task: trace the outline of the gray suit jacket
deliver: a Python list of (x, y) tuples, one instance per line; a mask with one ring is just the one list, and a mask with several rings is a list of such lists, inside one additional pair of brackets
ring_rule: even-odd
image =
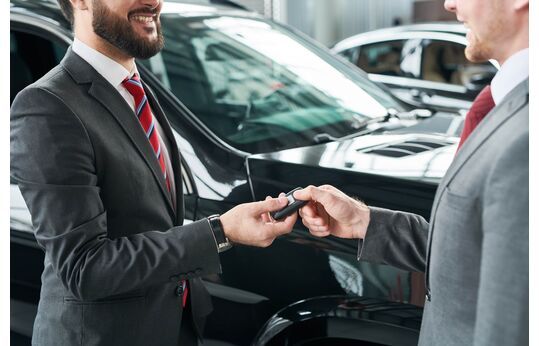
[(421, 216), (372, 207), (371, 220), (366, 237), (360, 244), (358, 257), (362, 260), (381, 262), (412, 271), (425, 271), (428, 297), (425, 305), (419, 345), (525, 345), (528, 341), (528, 322), (529, 166), (529, 136), (528, 79), (514, 89), (501, 104), (494, 108), (464, 143), (439, 186), (432, 210), (430, 226)]
[(31, 213), (37, 242), (45, 251), (45, 258), (41, 294), (33, 335), (33, 345), (178, 345), (182, 315), (182, 298), (176, 290), (180, 280), (190, 279), (190, 300), (194, 325), (200, 335), (205, 317), (211, 310), (211, 299), (198, 276), (221, 271), (215, 240), (206, 219), (183, 226), (183, 196), (181, 188), (180, 158), (171, 129), (156, 99), (146, 86), (146, 91), (153, 111), (171, 145), (169, 150), (177, 184), (177, 204), (174, 208), (156, 157), (133, 111), (114, 87), (70, 49), (61, 63), (42, 78), (19, 93), (11, 107), (11, 175), (18, 184)]

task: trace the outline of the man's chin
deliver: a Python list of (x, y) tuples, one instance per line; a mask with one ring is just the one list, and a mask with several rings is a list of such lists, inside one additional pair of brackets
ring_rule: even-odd
[(470, 44), (466, 47), (465, 52), (465, 57), (471, 62), (475, 63), (479, 63), (484, 62), (489, 60), (488, 54), (485, 49), (482, 48), (475, 45)]
[(131, 36), (140, 42), (145, 42), (145, 44), (155, 44), (159, 39), (157, 31), (158, 30), (154, 27), (145, 27), (143, 28), (133, 28)]

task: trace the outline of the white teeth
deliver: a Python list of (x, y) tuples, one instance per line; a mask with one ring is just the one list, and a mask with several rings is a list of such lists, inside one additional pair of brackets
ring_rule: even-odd
[(153, 22), (153, 17), (143, 16), (133, 16), (132, 18), (137, 21), (139, 21), (145, 23), (149, 23)]

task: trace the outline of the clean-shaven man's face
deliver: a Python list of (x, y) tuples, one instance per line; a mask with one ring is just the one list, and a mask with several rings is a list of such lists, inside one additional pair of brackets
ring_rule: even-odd
[(92, 0), (92, 24), (94, 32), (99, 36), (128, 55), (140, 59), (146, 59), (151, 57), (158, 53), (162, 48), (164, 42), (161, 30), (161, 26), (159, 17), (162, 6), (162, 0)]
[(504, 44), (511, 41), (511, 22), (511, 7), (512, 1), (508, 0), (446, 0), (444, 5), (447, 10), (456, 14), (459, 21), (464, 23), (465, 27), (469, 30), (466, 36), (469, 43), (466, 48), (465, 53), (468, 60), (475, 62), (481, 62), (498, 57), (499, 51), (505, 49)]

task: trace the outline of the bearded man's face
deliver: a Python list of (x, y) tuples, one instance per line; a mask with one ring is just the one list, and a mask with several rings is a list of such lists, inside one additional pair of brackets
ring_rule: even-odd
[(114, 11), (108, 7), (105, 0), (93, 0), (92, 6), (93, 14), (92, 25), (95, 33), (102, 38), (128, 55), (140, 59), (146, 59), (151, 57), (158, 53), (163, 47), (164, 40), (161, 30), (161, 26), (159, 17), (161, 6), (159, 5), (153, 9), (148, 7), (138, 7), (131, 9), (124, 9), (125, 14), (121, 14)]

